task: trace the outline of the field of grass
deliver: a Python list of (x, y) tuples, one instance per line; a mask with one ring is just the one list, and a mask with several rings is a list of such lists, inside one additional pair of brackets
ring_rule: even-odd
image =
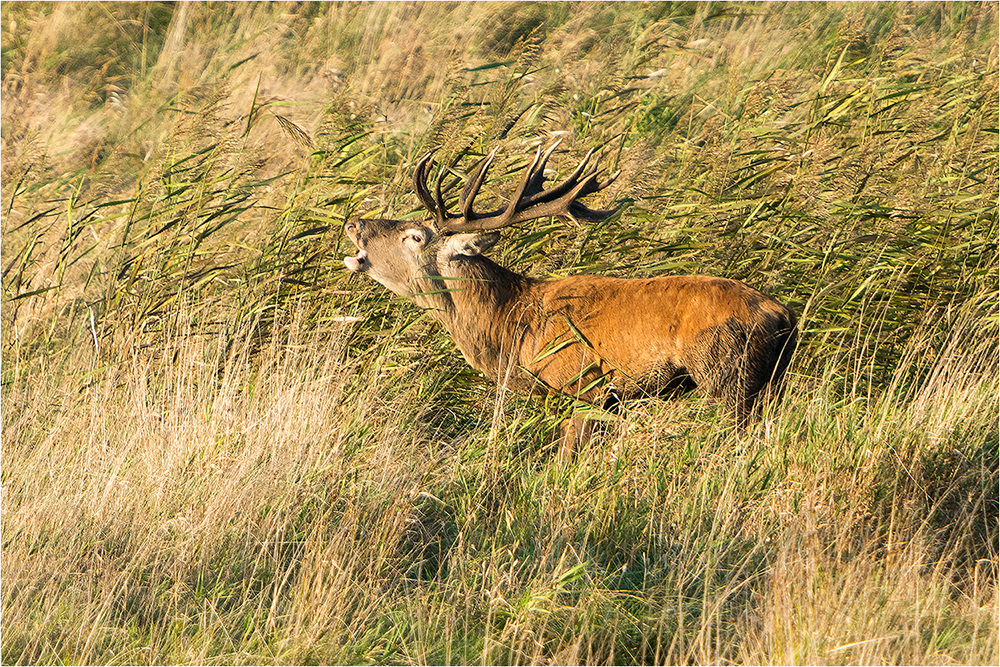
[[(5, 664), (605, 663), (998, 664), (998, 638), (998, 20), (996, 3), (218, 3), (2, 3), (2, 311), (2, 554), (0, 660)], [(539, 278), (589, 272), (629, 277), (694, 273), (738, 278), (792, 306), (802, 333), (783, 401), (744, 437), (714, 404), (697, 396), (635, 402), (570, 462), (559, 462), (550, 443), (557, 424), (574, 407), (506, 393), (467, 366), (442, 329), (412, 305), (342, 268), (347, 215), (420, 216), (410, 181), (415, 160), (432, 146), (459, 175), (496, 144), (503, 147), (483, 196), (503, 196), (537, 144), (564, 137), (551, 166), (565, 172), (591, 147), (604, 146), (602, 163), (624, 174), (592, 203), (628, 202), (620, 216), (590, 228), (545, 219), (505, 233), (493, 256)]]

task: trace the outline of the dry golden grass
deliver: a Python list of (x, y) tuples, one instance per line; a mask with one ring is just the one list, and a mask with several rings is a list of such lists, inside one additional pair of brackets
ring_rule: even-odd
[(565, 469), (555, 465), (515, 411), (490, 440), (488, 409), (451, 439), (426, 419), (411, 387), (387, 393), (378, 376), (400, 351), (387, 347), (379, 365), (346, 361), (344, 332), (304, 333), (295, 320), (283, 323), (289, 339), (257, 351), (257, 361), (181, 330), (169, 342), (174, 353), (158, 362), (134, 358), (69, 384), (20, 383), (4, 397), (4, 648), (6, 661), (179, 662), (601, 662), (884, 663), (989, 662), (997, 652), (994, 552), (976, 531), (990, 528), (992, 472), (979, 468), (991, 453), (967, 448), (989, 431), (996, 404), (995, 365), (950, 376), (940, 373), (909, 403), (888, 395), (861, 415), (806, 378), (793, 379), (789, 398), (764, 432), (744, 441), (704, 422), (712, 406), (641, 406)]
[[(72, 4), (4, 3), (2, 10), (2, 483), (2, 662), (11, 664), (618, 663), (997, 664), (998, 540), (997, 139), (997, 14), (995, 3), (709, 4)], [(341, 271), (341, 221), (353, 212), (410, 215), (416, 208), (408, 183), (414, 158), (432, 144), (462, 169), (495, 142), (506, 148), (490, 190), (501, 192), (533, 143), (564, 135), (562, 166), (599, 143), (623, 177), (606, 196), (630, 202), (622, 216), (594, 229), (541, 223), (510, 235), (502, 260), (534, 275), (597, 271), (626, 276), (692, 272), (734, 276), (789, 302), (801, 316), (802, 337), (783, 402), (748, 437), (737, 437), (707, 400), (639, 401), (567, 465), (558, 464), (548, 443), (556, 422), (575, 406), (505, 394), (467, 367), (442, 332), (409, 306)]]

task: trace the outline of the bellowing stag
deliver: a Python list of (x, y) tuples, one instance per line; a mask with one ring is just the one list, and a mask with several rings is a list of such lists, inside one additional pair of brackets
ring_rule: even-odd
[[(359, 252), (343, 260), (349, 271), (366, 274), (396, 294), (412, 299), (442, 323), (469, 364), (504, 385), (566, 394), (603, 405), (642, 395), (659, 395), (694, 386), (726, 403), (742, 430), (758, 413), (762, 401), (778, 394), (797, 338), (796, 317), (790, 309), (739, 281), (713, 277), (679, 275), (633, 280), (584, 274), (555, 280), (540, 280), (517, 274), (483, 256), (501, 237), (496, 230), (546, 216), (569, 217), (585, 223), (604, 221), (619, 210), (593, 210), (578, 200), (608, 186), (621, 172), (600, 183), (598, 167), (586, 170), (593, 150), (564, 182), (545, 190), (544, 169), (558, 142), (543, 152), (540, 147), (506, 207), (485, 214), (472, 207), (496, 153), (496, 149), (477, 165), (459, 196), (458, 213), (448, 212), (442, 192), (443, 170), (433, 195), (427, 185), (434, 150), (418, 161), (413, 177), (417, 196), (434, 217), (423, 222), (353, 218), (344, 227)], [(563, 423), (563, 447), (569, 449), (589, 437), (590, 425), (579, 419)]]

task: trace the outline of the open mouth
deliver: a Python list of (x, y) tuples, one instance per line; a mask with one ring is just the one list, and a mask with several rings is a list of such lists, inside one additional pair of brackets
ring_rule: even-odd
[(353, 221), (348, 221), (345, 225), (344, 229), (348, 237), (359, 250), (357, 256), (348, 256), (344, 258), (344, 264), (351, 272), (358, 272), (366, 270), (369, 265), (366, 251), (361, 249), (358, 240), (358, 234), (359, 230), (357, 222)]
[(366, 270), (370, 264), (367, 261), (367, 252), (361, 249), (356, 256), (348, 256), (344, 258), (344, 264), (351, 272), (358, 272)]

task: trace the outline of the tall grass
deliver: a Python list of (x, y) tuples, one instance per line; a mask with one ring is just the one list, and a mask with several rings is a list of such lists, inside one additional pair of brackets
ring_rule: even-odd
[[(3, 4), (2, 357), (2, 662), (171, 663), (997, 663), (998, 512), (997, 14), (995, 4), (320, 4)], [(792, 305), (803, 332), (784, 398), (755, 433), (739, 438), (706, 400), (638, 401), (571, 462), (558, 463), (548, 442), (566, 407), (504, 393), (466, 366), (444, 333), (413, 307), (342, 271), (342, 222), (349, 214), (420, 215), (408, 184), (415, 159), (432, 145), (458, 176), (494, 144), (504, 148), (489, 191), (505, 193), (535, 145), (558, 133), (565, 139), (553, 167), (564, 171), (591, 146), (604, 145), (604, 163), (624, 174), (602, 197), (629, 202), (621, 216), (588, 229), (545, 220), (508, 233), (497, 255), (530, 275), (702, 273), (739, 278)]]

